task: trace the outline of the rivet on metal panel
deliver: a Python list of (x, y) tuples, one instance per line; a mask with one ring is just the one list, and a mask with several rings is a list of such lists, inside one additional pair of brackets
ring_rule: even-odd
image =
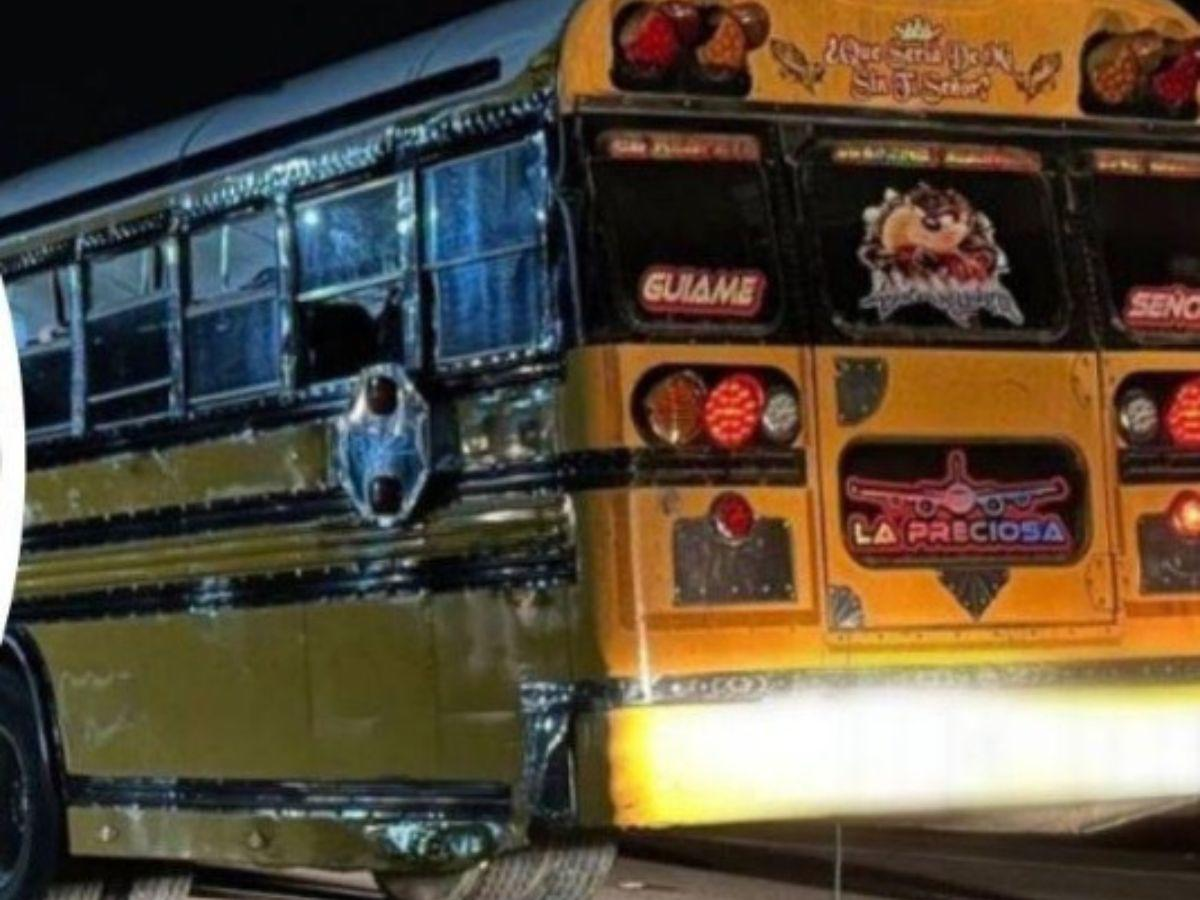
[(268, 837), (260, 830), (256, 828), (249, 835), (247, 839), (247, 844), (250, 849), (256, 851), (261, 851), (267, 848), (270, 842)]

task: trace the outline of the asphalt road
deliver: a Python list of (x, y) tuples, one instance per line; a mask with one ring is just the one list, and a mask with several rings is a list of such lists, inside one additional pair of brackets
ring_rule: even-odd
[[(1200, 814), (1090, 838), (1011, 837), (848, 826), (842, 830), (842, 900), (1198, 900), (1200, 896)], [(739, 833), (717, 832), (648, 836), (627, 841), (617, 866), (598, 900), (829, 900), (834, 897), (835, 841), (832, 825), (762, 827)], [(368, 877), (320, 876), (301, 888), (295, 883), (254, 882), (260, 876), (201, 872), (191, 894), (192, 900), (253, 900), (312, 897), (322, 900), (379, 900)], [(133, 894), (140, 900), (183, 900), (182, 893)], [(100, 892), (66, 893), (56, 900), (101, 900)]]

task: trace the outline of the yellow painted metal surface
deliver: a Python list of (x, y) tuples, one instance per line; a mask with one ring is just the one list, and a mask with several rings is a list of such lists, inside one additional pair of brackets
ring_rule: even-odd
[[(805, 106), (839, 106), (894, 110), (912, 113), (940, 112), (1023, 117), (1085, 118), (1080, 106), (1082, 53), (1089, 38), (1100, 32), (1129, 33), (1148, 28), (1176, 38), (1197, 34), (1197, 24), (1179, 7), (1164, 0), (1040, 0), (1015, 5), (1007, 0), (926, 0), (920, 3), (868, 0), (768, 0), (769, 34), (761, 47), (748, 52), (744, 70), (751, 83), (747, 101)], [(633, 0), (588, 0), (573, 19), (563, 46), (562, 104), (569, 110), (582, 99), (622, 94), (614, 82), (613, 21)]]
[[(832, 636), (839, 642), (859, 644), (929, 639), (948, 629), (956, 640), (1042, 641), (1055, 638), (1048, 628), (1104, 629), (1115, 624), (1117, 616), (1110, 552), (1109, 507), (1112, 495), (1108, 456), (1101, 424), (1103, 416), (1097, 354), (1085, 352), (882, 349), (862, 352), (825, 347), (817, 351), (821, 445), (819, 457), (824, 498), (828, 586), (848, 586), (862, 599), (866, 628)], [(855, 559), (844, 537), (839, 461), (846, 449), (858, 440), (936, 440), (955, 445), (973, 441), (1049, 440), (1064, 443), (1074, 450), (1087, 475), (1087, 542), (1068, 565), (1007, 565), (1008, 582), (978, 625), (940, 582), (936, 567), (870, 567)], [(887, 366), (887, 389), (878, 411), (857, 425), (841, 425), (833, 399), (840, 360), (875, 359)]]
[(30, 527), (141, 513), (166, 507), (185, 507), (271, 495), (319, 490), (330, 486), (330, 433), (325, 423), (315, 423), (268, 432), (247, 432), (241, 435), (159, 451), (124, 453), (96, 460), (32, 472), (27, 477), (25, 526)]
[(216, 779), (393, 780), (408, 779), (516, 782), (522, 768), (517, 693), (522, 679), (565, 681), (571, 677), (565, 594), (561, 591), (502, 592), (484, 591), (346, 600), (259, 610), (229, 610), (36, 626), (33, 632), (51, 674), (68, 770), (75, 775)]

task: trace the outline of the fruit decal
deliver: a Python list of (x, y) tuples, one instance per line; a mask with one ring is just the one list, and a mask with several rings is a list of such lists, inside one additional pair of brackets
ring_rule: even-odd
[(750, 2), (729, 6), (696, 3), (691, 0), (666, 0), (662, 2), (633, 2), (620, 10), (614, 24), (614, 58), (613, 81), (621, 89), (631, 91), (680, 91), (744, 96), (751, 91), (748, 56), (766, 43), (771, 30), (768, 11), (758, 3)]
[(922, 182), (907, 194), (888, 189), (882, 205), (868, 209), (864, 215), (866, 235), (858, 257), (872, 272), (872, 292), (860, 300), (861, 309), (877, 312), (881, 321), (887, 322), (900, 311), (917, 305), (936, 309), (962, 329), (978, 327), (981, 312), (1020, 327), (1025, 319), (1013, 296), (999, 280), (1008, 270), (1007, 257), (997, 243), (991, 220), (957, 191), (932, 187)]
[(1172, 38), (1151, 30), (1142, 30), (1126, 34), (1100, 33), (1088, 41), (1083, 54), (1083, 91), (1080, 104), (1086, 112), (1103, 115), (1122, 115), (1160, 118), (1195, 119), (1200, 108), (1197, 97), (1200, 86), (1200, 39)]

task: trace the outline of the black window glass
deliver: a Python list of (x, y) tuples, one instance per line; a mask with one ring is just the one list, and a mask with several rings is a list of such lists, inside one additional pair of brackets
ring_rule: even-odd
[[(931, 161), (952, 155), (952, 151), (914, 149), (903, 164), (870, 161), (838, 162), (839, 151), (826, 149), (806, 171), (807, 190), (818, 230), (825, 287), (836, 321), (846, 329), (919, 329), (954, 341), (984, 332), (990, 335), (1058, 332), (1067, 323), (1068, 305), (1059, 265), (1053, 202), (1046, 180), (1023, 155), (1007, 156), (1003, 150), (982, 151), (958, 168)], [(928, 165), (912, 163), (912, 156), (931, 160)], [(994, 154), (996, 168), (988, 168), (987, 154)]]
[(597, 160), (592, 172), (616, 307), (632, 314), (637, 321), (663, 328), (721, 323), (726, 330), (748, 322), (763, 323), (774, 319), (780, 293), (774, 231), (764, 175), (758, 164), (718, 162)]
[(89, 310), (93, 313), (103, 313), (158, 294), (167, 288), (166, 269), (162, 248), (155, 246), (148, 246), (138, 250), (92, 261), (89, 268), (88, 296)]
[(430, 167), (424, 174), (424, 225), (436, 307), (437, 356), (440, 362), (468, 362), (499, 353), (553, 345), (558, 335), (548, 315), (548, 281), (544, 231), (549, 190), (544, 140), (538, 135), (515, 144)]
[(6, 286), (17, 343), (20, 350), (53, 344), (67, 338), (69, 334), (69, 309), (63, 282), (64, 274), (56, 270), (50, 270), (13, 280)]
[(1200, 338), (1200, 219), (1200, 178), (1100, 176), (1096, 179), (1095, 192), (1097, 222), (1115, 318), (1139, 337), (1194, 341)]
[(277, 288), (278, 262), (276, 217), (271, 211), (243, 217), (198, 231), (190, 238), (190, 253), (191, 295), (193, 300), (202, 300), (229, 295)]
[(378, 278), (399, 272), (402, 266), (400, 209), (397, 182), (391, 179), (385, 183), (356, 189), (334, 196), (299, 204), (295, 210), (300, 292), (304, 293)]
[(7, 287), (14, 328), (20, 352), (26, 427), (31, 432), (63, 426), (69, 423), (71, 415), (71, 384), (72, 354), (70, 345), (69, 306), (66, 271), (48, 270), (12, 280)]
[(169, 336), (170, 299), (167, 291), (171, 284), (166, 248), (151, 244), (140, 249), (89, 261), (87, 288), (87, 373), (89, 417), (98, 424), (111, 424), (162, 415), (168, 409), (171, 375)]

